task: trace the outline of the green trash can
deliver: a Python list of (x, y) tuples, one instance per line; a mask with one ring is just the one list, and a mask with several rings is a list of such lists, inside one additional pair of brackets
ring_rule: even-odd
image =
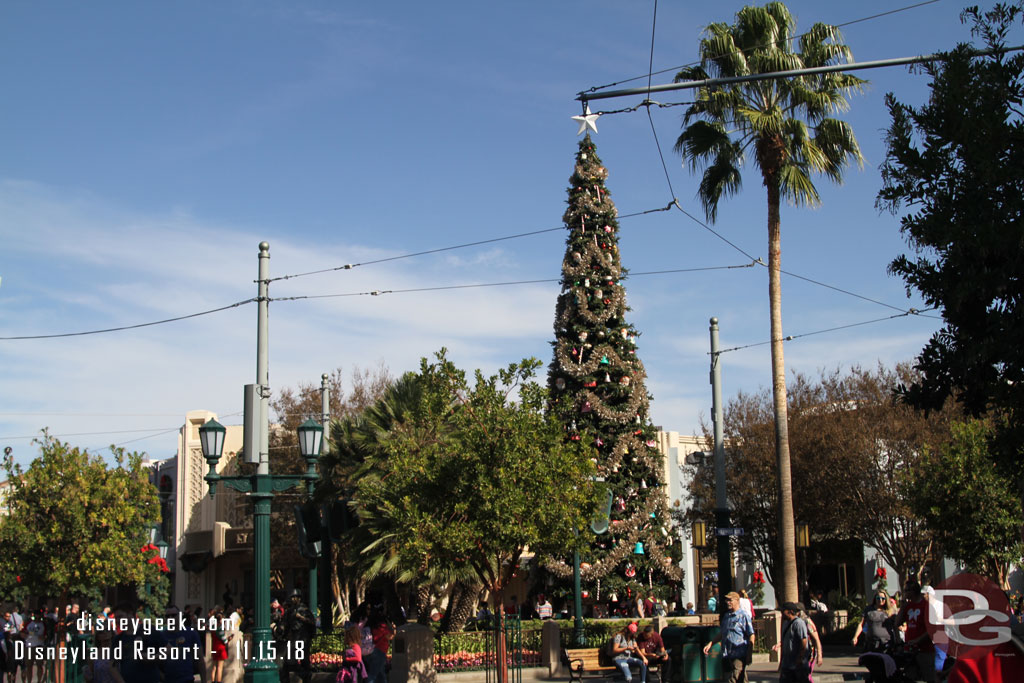
[(688, 683), (692, 681), (699, 681), (699, 660), (696, 669), (698, 678), (693, 678), (694, 673), (693, 660), (695, 656), (693, 644), (696, 634), (687, 627), (671, 625), (662, 630), (661, 635), (665, 648), (669, 651), (672, 662), (672, 680), (662, 683)]
[(667, 683), (710, 683), (722, 680), (721, 647), (719, 643), (712, 647), (707, 656), (702, 650), (719, 632), (718, 626), (695, 626), (670, 626), (663, 630), (661, 635), (666, 648), (670, 650), (672, 659), (672, 681)]
[[(723, 674), (721, 647), (720, 642), (712, 646), (708, 654), (703, 657), (704, 681), (707, 683), (712, 683), (725, 680)], [(719, 635), (720, 629), (718, 625), (709, 625), (702, 628), (705, 643), (710, 642)]]

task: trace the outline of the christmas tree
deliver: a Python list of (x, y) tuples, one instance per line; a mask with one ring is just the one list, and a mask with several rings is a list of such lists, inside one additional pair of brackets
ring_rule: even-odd
[[(568, 207), (563, 218), (569, 233), (562, 269), (561, 291), (556, 304), (554, 358), (549, 369), (550, 408), (564, 423), (568, 439), (592, 441), (597, 453), (597, 470), (613, 494), (608, 532), (596, 536), (580, 567), (583, 580), (599, 592), (603, 580), (606, 593), (621, 590), (648, 592), (650, 586), (681, 578), (677, 548), (672, 555), (674, 536), (664, 494), (664, 459), (657, 446), (656, 429), (651, 425), (644, 367), (637, 355), (637, 331), (626, 320), (625, 270), (620, 263), (617, 211), (605, 184), (607, 173), (596, 153), (589, 134), (580, 143), (568, 193)], [(548, 568), (558, 576), (570, 576), (573, 568), (561, 561)]]

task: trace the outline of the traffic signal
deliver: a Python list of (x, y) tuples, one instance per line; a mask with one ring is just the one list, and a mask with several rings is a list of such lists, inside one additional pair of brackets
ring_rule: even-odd
[(302, 504), (296, 504), (294, 508), (300, 553), (307, 558), (314, 559), (320, 557), (322, 544), (322, 524), (319, 506), (314, 501), (307, 501)]

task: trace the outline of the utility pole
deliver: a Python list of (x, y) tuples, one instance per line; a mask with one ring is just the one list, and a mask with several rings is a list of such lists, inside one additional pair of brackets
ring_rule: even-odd
[(268, 448), (268, 413), (270, 393), (268, 375), (269, 244), (261, 241), (259, 248), (257, 365), (256, 389), (259, 393), (259, 461), (256, 473), (252, 475), (219, 475), (216, 468), (223, 454), (225, 427), (212, 419), (198, 429), (203, 452), (209, 470), (204, 478), (209, 486), (209, 496), (213, 497), (218, 483), (249, 496), (253, 504), (253, 535), (254, 625), (251, 642), (240, 645), (244, 650), (243, 658), (249, 659), (244, 672), (244, 683), (271, 683), (279, 680), (270, 615), (270, 525), (271, 503), (274, 493), (306, 484), (309, 492), (318, 477), (316, 466), (320, 453), (323, 427), (314, 420), (308, 420), (298, 428), (299, 446), (307, 467), (306, 473), (295, 475), (271, 475), (269, 471)]
[[(331, 619), (330, 598), (331, 593), (330, 578), (330, 567), (332, 552), (330, 534), (326, 527), (326, 508), (321, 508), (322, 541), (320, 558), (313, 559), (310, 572), (310, 604), (315, 619), (319, 612), (322, 632), (329, 632), (333, 624), (328, 623)], [(321, 423), (325, 429), (325, 436), (321, 448), (322, 455), (326, 455), (329, 451), (330, 411), (329, 384), (329, 375), (325, 372), (321, 377)], [(312, 482), (309, 482), (310, 495), (312, 499)]]
[(727, 500), (725, 455), (723, 429), (723, 413), (721, 393), (721, 372), (718, 319), (714, 316), (710, 320), (711, 369), (710, 377), (713, 403), (712, 409), (713, 423), (716, 502), (715, 514), (719, 596), (718, 597), (718, 612), (723, 615), (726, 610), (724, 596), (733, 589), (730, 537), (722, 532), (730, 528), (730, 512)]

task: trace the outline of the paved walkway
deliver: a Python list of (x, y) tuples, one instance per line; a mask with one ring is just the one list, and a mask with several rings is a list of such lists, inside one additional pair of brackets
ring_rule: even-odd
[[(856, 655), (838, 655), (833, 657), (825, 656), (821, 667), (816, 667), (812, 677), (815, 683), (835, 683), (841, 681), (860, 680), (867, 671), (858, 665)], [(777, 663), (756, 663), (748, 667), (748, 677), (751, 682), (757, 682), (778, 681)]]
[[(814, 683), (838, 683), (844, 681), (861, 680), (867, 671), (857, 665), (857, 655), (852, 652), (838, 651), (835, 656), (826, 656), (821, 667), (816, 668), (813, 677)], [(748, 678), (751, 683), (778, 682), (777, 663), (762, 662), (752, 664), (748, 669)], [(487, 679), (485, 672), (452, 673), (438, 673), (437, 683), (484, 683)], [(568, 676), (560, 678), (547, 678), (546, 669), (536, 668), (525, 668), (523, 672), (522, 679), (523, 683), (539, 683), (545, 681), (568, 681)], [(605, 679), (614, 683), (623, 683), (620, 675)], [(638, 683), (639, 678), (634, 678), (634, 683)]]

